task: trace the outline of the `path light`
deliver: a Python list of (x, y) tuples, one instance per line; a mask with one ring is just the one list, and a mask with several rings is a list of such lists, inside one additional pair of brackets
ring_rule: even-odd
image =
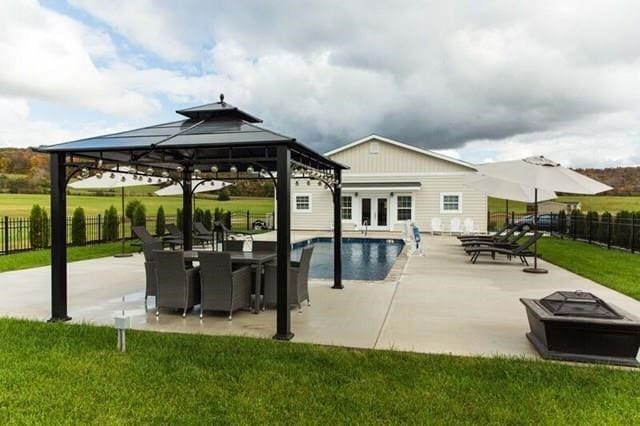
[(217, 165), (212, 165), (210, 169), (212, 173), (217, 173), (218, 171), (219, 170)]
[(122, 299), (123, 307), (121, 314), (114, 317), (114, 325), (117, 331), (117, 349), (121, 352), (126, 352), (126, 330), (131, 327), (131, 318), (125, 315), (124, 302), (125, 304), (125, 298), (123, 295)]
[(246, 170), (248, 174), (249, 173), (251, 174), (254, 173), (254, 168), (250, 165), (249, 165)]
[(237, 173), (238, 170), (236, 166), (234, 165), (233, 164), (230, 168), (230, 172), (233, 173)]

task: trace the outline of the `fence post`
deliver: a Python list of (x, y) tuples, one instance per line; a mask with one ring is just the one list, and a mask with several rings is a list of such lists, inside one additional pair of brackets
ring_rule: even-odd
[(251, 211), (247, 210), (246, 215), (246, 229), (248, 230), (252, 229), (250, 227), (250, 212)]
[(612, 221), (612, 216), (608, 216), (607, 229), (607, 248), (610, 249), (611, 247)]
[(588, 221), (588, 227), (589, 225), (588, 234), (588, 243), (591, 244), (592, 242), (592, 238), (593, 220), (593, 216), (588, 214), (587, 213)]
[(4, 220), (4, 251), (5, 255), (9, 255), (9, 217), (5, 215)]
[(630, 249), (631, 253), (634, 253), (635, 247), (634, 248), (635, 238), (635, 218), (636, 214), (634, 213), (632, 213), (631, 218), (631, 236)]
[(578, 219), (576, 214), (574, 214), (570, 216), (573, 216), (571, 223), (572, 223), (572, 237), (574, 241), (576, 240), (577, 236), (577, 228), (578, 224), (577, 223)]
[(97, 237), (98, 242), (102, 242), (102, 233), (101, 218), (101, 214), (98, 214), (97, 221), (98, 229), (98, 233), (97, 231), (98, 239)]

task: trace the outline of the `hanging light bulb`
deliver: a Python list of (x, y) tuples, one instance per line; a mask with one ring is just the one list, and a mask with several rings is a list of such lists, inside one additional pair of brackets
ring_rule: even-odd
[(230, 168), (230, 172), (233, 173), (237, 173), (238, 170), (236, 166), (234, 165), (233, 164)]
[(254, 168), (250, 165), (249, 165), (246, 170), (248, 174), (249, 173), (251, 174), (254, 173)]
[(176, 170), (178, 173), (182, 173), (184, 169), (182, 166), (178, 166), (177, 165)]
[(128, 171), (130, 174), (134, 174), (138, 172), (137, 171), (135, 167), (129, 167)]
[(162, 178), (158, 178), (157, 181), (158, 185), (159, 184), (163, 183), (163, 179)]
[(163, 171), (162, 172), (162, 177), (167, 178), (169, 177), (169, 172), (165, 170)]
[(212, 165), (210, 169), (212, 173), (217, 173), (218, 171), (219, 170), (217, 165)]
[(262, 168), (260, 172), (261, 175), (266, 176), (267, 176), (267, 172), (266, 169)]
[(103, 175), (104, 174), (100, 171), (98, 171), (95, 176), (96, 176), (97, 179), (102, 179)]
[(88, 177), (90, 172), (89, 171), (87, 168), (83, 168), (81, 171), (81, 176), (84, 178)]
[(200, 177), (201, 171), (200, 169), (194, 169), (193, 173), (196, 178), (199, 177)]
[(149, 167), (148, 169), (147, 167), (146, 173), (147, 171), (147, 175), (153, 175), (154, 171), (155, 170), (151, 167)]

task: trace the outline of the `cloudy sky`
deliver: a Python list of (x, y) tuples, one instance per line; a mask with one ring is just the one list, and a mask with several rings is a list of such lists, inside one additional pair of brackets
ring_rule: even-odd
[(293, 136), (321, 152), (373, 133), (476, 162), (511, 159), (540, 153), (572, 167), (640, 165), (640, 1), (457, 1), (283, 0), (271, 1), (57, 0), (1, 0), (0, 11), (0, 146), (36, 146), (176, 119), (175, 109), (216, 101), (221, 92), (227, 101), (263, 119), (268, 128)]

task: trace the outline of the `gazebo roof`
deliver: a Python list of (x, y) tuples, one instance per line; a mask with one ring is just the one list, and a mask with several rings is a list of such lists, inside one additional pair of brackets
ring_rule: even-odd
[(279, 145), (287, 145), (291, 150), (292, 159), (302, 162), (310, 162), (321, 168), (346, 168), (298, 142), (294, 138), (280, 134), (256, 125), (261, 120), (221, 100), (215, 103), (175, 111), (189, 118), (183, 120), (155, 125), (132, 130), (50, 145), (42, 145), (33, 149), (38, 152), (49, 153), (63, 152), (73, 156), (134, 164), (152, 164), (156, 166), (169, 168), (186, 164), (196, 166), (222, 160), (238, 161), (262, 160), (266, 163), (275, 160), (275, 147)]

